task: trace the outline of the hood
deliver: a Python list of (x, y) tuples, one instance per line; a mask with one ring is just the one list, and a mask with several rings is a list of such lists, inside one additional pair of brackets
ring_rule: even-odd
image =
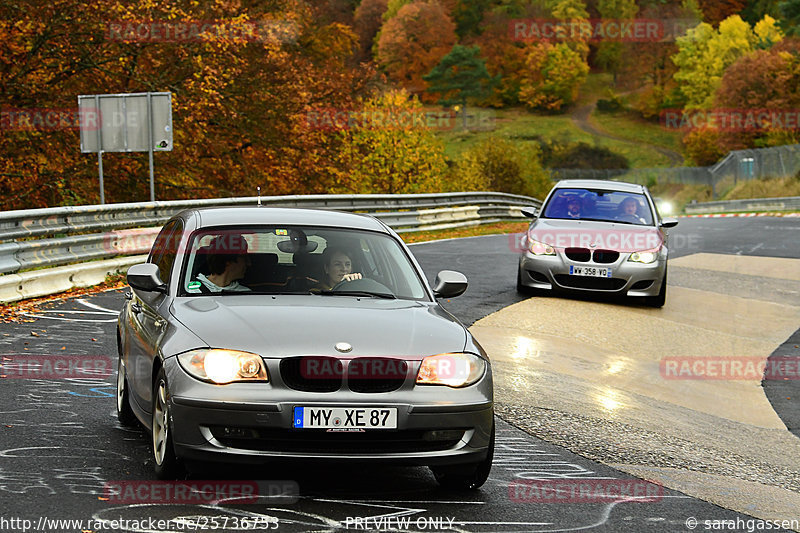
[(538, 219), (527, 232), (530, 238), (559, 249), (573, 247), (612, 250), (623, 252), (631, 252), (658, 249), (663, 242), (663, 235), (656, 227), (620, 223), (580, 220)]
[[(242, 350), (270, 357), (301, 355), (372, 356), (401, 356), (412, 358), (464, 349), (467, 335), (465, 328), (437, 305), (412, 301), (313, 295), (226, 295), (178, 298), (170, 309), (173, 316), (206, 343), (209, 347)], [(338, 342), (347, 342), (354, 348), (346, 354), (339, 353), (333, 347)]]

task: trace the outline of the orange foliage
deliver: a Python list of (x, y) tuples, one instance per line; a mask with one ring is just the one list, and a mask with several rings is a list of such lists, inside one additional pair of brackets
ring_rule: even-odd
[(362, 0), (355, 12), (354, 23), (354, 28), (359, 38), (361, 59), (366, 60), (371, 58), (371, 51), (374, 40), (382, 24), (382, 16), (388, 5), (388, 0)]
[(732, 15), (739, 14), (743, 11), (747, 4), (746, 0), (699, 0), (699, 6), (703, 14), (704, 21), (715, 26), (720, 22)]
[[(348, 26), (324, 20), (310, 3), (297, 1), (247, 3), (247, 8), (237, 1), (191, 3), (100, 1), (52, 0), (48, 2), (0, 3), (0, 99), (4, 110), (75, 109), (79, 94), (94, 94), (166, 91), (173, 93), (174, 151), (155, 153), (156, 197), (163, 199), (251, 195), (259, 184), (264, 194), (325, 192), (331, 183), (326, 170), (337, 148), (335, 139), (326, 132), (303, 127), (307, 111), (319, 107), (348, 108), (375, 74), (368, 67), (346, 68), (358, 38)], [(99, 200), (96, 154), (80, 154), (78, 131), (68, 128), (10, 129), (4, 123), (0, 136), (0, 209), (95, 203)], [(111, 33), (110, 24), (118, 22), (219, 21), (224, 24), (252, 24), (258, 31), (247, 39), (232, 33), (195, 35), (194, 39), (131, 42)], [(106, 201), (112, 202), (148, 200), (149, 195), (147, 154), (105, 154)]]
[(422, 79), (451, 49), (457, 41), (454, 23), (443, 6), (435, 0), (414, 2), (403, 6), (394, 17), (384, 24), (377, 44), (377, 61), (386, 71), (390, 79), (426, 101), (433, 101), (435, 97), (424, 92), (428, 84)]

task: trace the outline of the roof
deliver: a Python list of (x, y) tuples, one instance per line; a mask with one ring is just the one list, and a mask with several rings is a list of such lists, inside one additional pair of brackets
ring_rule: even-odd
[(194, 216), (198, 217), (198, 227), (205, 227), (253, 225), (306, 225), (356, 229), (386, 232), (385, 225), (372, 216), (329, 210), (297, 208), (253, 207), (243, 207), (220, 207), (185, 210), (182, 215), (189, 218)]
[(642, 185), (616, 181), (602, 180), (578, 179), (573, 180), (561, 180), (554, 186), (557, 188), (578, 188), (595, 189), (616, 191), (636, 193), (644, 193), (644, 188)]

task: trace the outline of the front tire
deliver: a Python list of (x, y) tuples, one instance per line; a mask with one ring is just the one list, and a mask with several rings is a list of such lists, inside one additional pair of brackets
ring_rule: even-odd
[(438, 483), (445, 488), (457, 490), (475, 490), (482, 486), (487, 480), (492, 466), (495, 443), (495, 427), (493, 422), (486, 458), (479, 463), (441, 467), (430, 467)]
[(185, 475), (184, 463), (175, 455), (172, 432), (170, 425), (169, 391), (164, 370), (162, 367), (158, 374), (153, 391), (152, 420), (152, 447), (155, 473), (158, 479), (177, 479)]
[(658, 296), (646, 297), (645, 300), (646, 305), (656, 308), (660, 308), (665, 305), (667, 289), (667, 274), (666, 269), (664, 275)]
[(523, 285), (522, 280), (522, 271), (521, 267), (518, 267), (518, 271), (516, 285), (516, 289), (517, 293), (523, 295), (528, 296), (532, 296), (536, 295), (536, 290), (532, 288)]
[(129, 386), (127, 380), (127, 374), (123, 359), (121, 352), (118, 357), (117, 380), (117, 418), (121, 425), (125, 427), (134, 427), (138, 425), (138, 421), (130, 405), (130, 401)]

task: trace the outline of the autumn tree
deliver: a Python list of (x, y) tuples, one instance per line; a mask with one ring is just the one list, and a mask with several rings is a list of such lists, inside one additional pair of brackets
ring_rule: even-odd
[(761, 49), (768, 49), (782, 40), (784, 36), (776, 20), (768, 15), (766, 15), (754, 25), (754, 32), (756, 40), (755, 47)]
[[(349, 107), (373, 76), (369, 68), (346, 69), (357, 37), (345, 24), (324, 21), (309, 3), (258, 3), (247, 8), (227, 3), (205, 3), (182, 6), (127, 3), (114, 0), (101, 0), (90, 5), (66, 0), (20, 4), (7, 0), (0, 0), (0, 97), (7, 109), (75, 108), (78, 94), (170, 91), (173, 95), (174, 150), (155, 155), (156, 192), (159, 199), (206, 197), (252, 194), (258, 184), (268, 194), (316, 192), (324, 189), (335, 146), (325, 133), (302, 127), (307, 110), (318, 106)], [(97, 202), (97, 157), (79, 153), (76, 129), (43, 130), (17, 128), (0, 136), (0, 192), (4, 209)], [(108, 201), (142, 201), (148, 197), (146, 155), (108, 153), (104, 160)], [(153, 21), (183, 23), (217, 20), (219, 32), (200, 32), (187, 39), (135, 39), (135, 34), (116, 31), (112, 28), (146, 26)]]
[(711, 25), (715, 25), (731, 16), (740, 14), (748, 2), (745, 0), (699, 0), (699, 6), (703, 14), (703, 20)]
[(484, 98), (491, 92), (492, 87), (498, 83), (499, 76), (491, 77), (486, 69), (485, 60), (480, 57), (480, 50), (478, 46), (467, 47), (460, 45), (456, 45), (423, 79), (430, 84), (427, 91), (440, 94), (439, 103), (446, 106), (461, 104), (464, 130), (467, 128), (467, 101)]
[(725, 155), (726, 151), (722, 150), (719, 145), (719, 130), (709, 127), (702, 127), (688, 132), (682, 139), (682, 143), (684, 148), (684, 152), (695, 166), (709, 166), (713, 165)]
[(379, 35), (376, 60), (386, 72), (390, 79), (410, 91), (423, 97), (427, 84), (421, 77), (430, 71), (450, 50), (456, 42), (455, 25), (442, 5), (433, 0), (415, 2), (402, 6), (396, 15), (385, 23)]
[(360, 49), (360, 55), (362, 59), (366, 59), (370, 57), (374, 40), (380, 29), (383, 22), (382, 15), (387, 11), (388, 0), (362, 0), (355, 12), (354, 19), (354, 29), (359, 37)]
[[(622, 55), (624, 48), (624, 43), (620, 42), (605, 41), (598, 44), (595, 56), (595, 64), (600, 67), (612, 73), (616, 79), (620, 67)], [(608, 19), (629, 20), (634, 18), (638, 10), (635, 0), (598, 0), (597, 5), (597, 9), (601, 19), (608, 20)]]
[(460, 38), (479, 35), (481, 33), (480, 26), (485, 14), (492, 5), (492, 0), (459, 0), (454, 8), (452, 12), (452, 17), (456, 25), (456, 32)]
[(780, 27), (785, 35), (796, 37), (800, 36), (800, 0), (784, 0), (777, 6), (781, 16)]
[(458, 163), (455, 172), (460, 181), (460, 190), (473, 190), (505, 192), (540, 198), (544, 198), (553, 185), (546, 171), (542, 168), (538, 146), (533, 143), (513, 143), (509, 140), (497, 137), (491, 137), (482, 141), (464, 153)]
[(579, 53), (572, 49), (565, 43), (551, 44), (547, 42), (528, 46), (525, 68), (522, 78), (520, 90), (520, 101), (532, 109), (559, 110), (575, 101), (578, 95), (578, 91), (585, 81), (589, 71), (589, 67)]
[(718, 31), (705, 22), (688, 31), (686, 36), (677, 39), (679, 51), (672, 59), (678, 69), (674, 77), (680, 85), (680, 91), (685, 95), (688, 109), (709, 109), (713, 103), (714, 92), (719, 84), (725, 69), (737, 59), (752, 50), (756, 40), (755, 36), (749, 25), (736, 14), (721, 22)]
[(762, 129), (750, 129), (724, 128), (719, 137), (719, 146), (725, 151), (771, 144), (770, 137), (781, 138), (775, 134), (780, 131), (788, 131), (795, 136), (800, 132), (800, 126), (794, 121), (784, 120), (787, 113), (795, 113), (800, 106), (800, 54), (778, 49), (774, 50), (757, 50), (739, 59), (726, 70), (715, 96), (716, 108), (735, 111), (742, 119), (749, 113), (776, 113), (775, 122), (770, 118), (766, 119), (766, 127)]
[(524, 9), (521, 2), (513, 7), (508, 4), (493, 7), (490, 11), (485, 13), (479, 29), (480, 35), (469, 41), (480, 46), (489, 74), (495, 76), (500, 76), (500, 83), (495, 87), (492, 95), (485, 100), (485, 104), (494, 106), (513, 105), (519, 105), (519, 92), (522, 78), (525, 68), (526, 48), (530, 43), (509, 38), (509, 24), (514, 19), (540, 19), (550, 16), (541, 9)]
[(339, 149), (336, 158), (340, 170), (328, 192), (354, 193), (386, 193), (390, 194), (436, 192), (441, 191), (443, 186), (442, 179), (447, 169), (443, 144), (428, 126), (424, 111), (418, 100), (411, 98), (407, 91), (392, 91), (367, 100), (359, 109), (360, 115), (352, 121), (352, 126), (339, 131)]
[[(552, 16), (556, 19), (563, 21), (568, 21), (575, 24), (583, 24), (588, 22), (588, 13), (585, 0), (545, 0), (545, 5), (550, 9)], [(565, 41), (566, 44), (574, 51), (578, 52), (584, 61), (587, 59), (589, 50), (587, 42), (589, 38), (578, 34)]]

